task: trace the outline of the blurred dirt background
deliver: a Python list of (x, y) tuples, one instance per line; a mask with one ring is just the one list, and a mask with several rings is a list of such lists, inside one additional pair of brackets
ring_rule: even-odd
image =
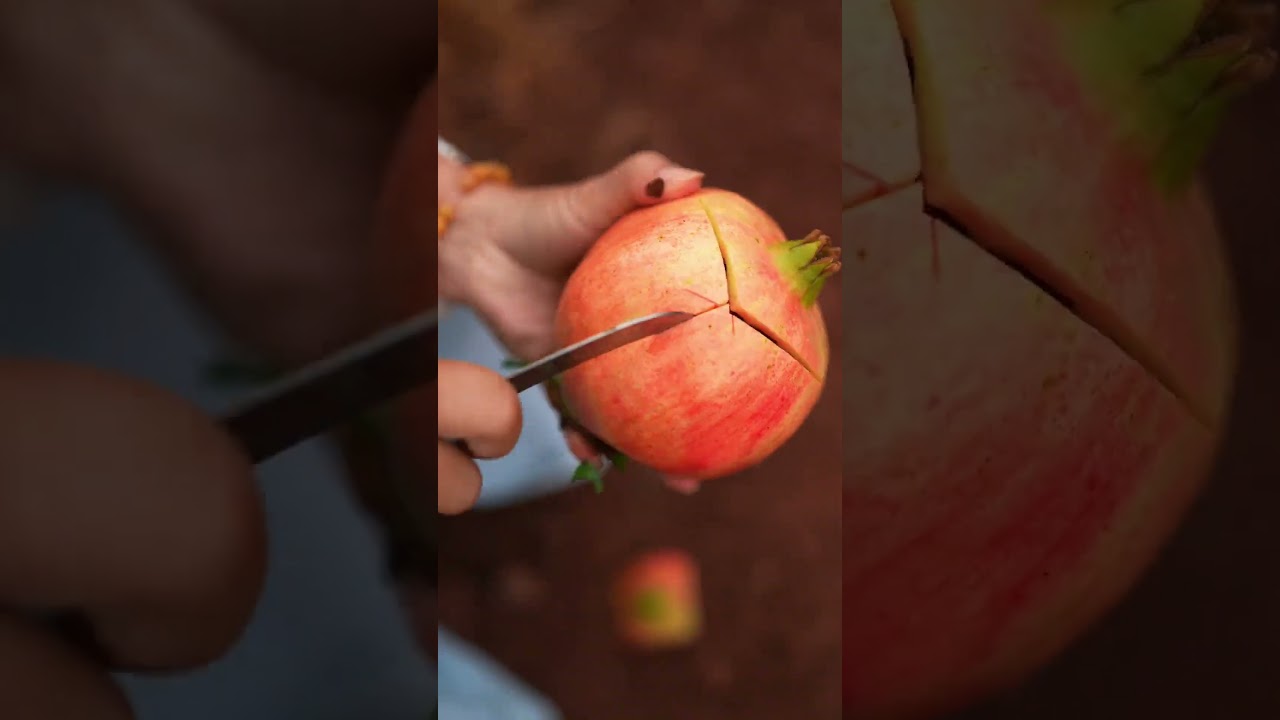
[[(801, 436), (763, 467), (685, 499), (631, 473), (599, 496), (579, 490), (517, 508), (451, 520), (441, 528), (441, 618), (558, 701), (570, 719), (833, 718), (839, 716), (839, 384), (835, 381)], [(633, 150), (651, 146), (708, 173), (708, 182), (740, 191), (763, 205), (792, 233), (820, 227), (837, 236), (839, 228), (839, 5), (833, 0), (775, 4), (742, 0), (644, 4), (610, 0), (489, 0), (483, 4), (444, 0), (440, 8), (441, 132), (476, 157), (507, 160), (525, 183), (570, 180), (601, 170)], [(1162, 558), (1125, 602), (1063, 657), (1020, 689), (963, 715), (964, 720), (1280, 718), (1280, 488), (1274, 463), (1280, 388), (1280, 315), (1275, 291), (1280, 252), (1274, 208), (1280, 196), (1280, 81), (1274, 80), (1240, 103), (1208, 165), (1237, 272), (1243, 325), (1242, 365), (1231, 432), (1204, 496)], [(626, 652), (612, 639), (605, 604), (606, 583), (633, 552), (664, 543), (690, 548), (705, 563), (708, 636), (691, 651), (647, 658)], [(838, 290), (831, 290), (824, 304), (839, 347)]]
[[(691, 498), (676, 495), (635, 470), (611, 479), (603, 495), (577, 490), (519, 507), (441, 522), (440, 621), (485, 649), (560, 705), (569, 720), (834, 719), (840, 716), (840, 385), (836, 378), (799, 436), (766, 464), (739, 477), (713, 483)], [(707, 173), (707, 183), (735, 190), (756, 201), (797, 237), (817, 227), (837, 237), (840, 224), (840, 6), (837, 0), (773, 3), (744, 0), (638, 3), (615, 0), (443, 0), (440, 10), (440, 132), (475, 158), (506, 161), (521, 183), (572, 181), (605, 169), (635, 150), (651, 148)], [(649, 656), (627, 652), (612, 635), (607, 603), (608, 583), (635, 553), (666, 544), (688, 549), (702, 562), (707, 624), (704, 640), (688, 651)], [(823, 306), (839, 348), (839, 285), (828, 285)]]

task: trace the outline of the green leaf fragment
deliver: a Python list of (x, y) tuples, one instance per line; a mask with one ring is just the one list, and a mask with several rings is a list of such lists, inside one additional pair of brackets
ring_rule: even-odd
[(591, 482), (597, 494), (602, 493), (604, 488), (602, 473), (594, 464), (588, 461), (583, 461), (576, 469), (572, 477), (572, 482), (577, 482), (586, 480)]
[(623, 453), (616, 451), (609, 455), (609, 459), (612, 465), (620, 471), (625, 471), (631, 460)]

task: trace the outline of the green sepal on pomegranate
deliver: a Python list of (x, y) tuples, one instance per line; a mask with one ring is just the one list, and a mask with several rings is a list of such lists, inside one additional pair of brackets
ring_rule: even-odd
[[(582, 461), (573, 473), (571, 480), (577, 482), (585, 480), (591, 483), (596, 493), (600, 495), (604, 490), (604, 471), (591, 461)], [(610, 467), (615, 468), (620, 472), (624, 472), (629, 462), (629, 457), (617, 452), (613, 451), (605, 453)]]
[(601, 356), (563, 374), (556, 395), (573, 422), (619, 452), (666, 475), (702, 481), (728, 475), (761, 462), (793, 434), (808, 415), (823, 386), (829, 360), (828, 338), (817, 298), (825, 283), (839, 268), (839, 251), (819, 232), (791, 241), (765, 212), (736, 193), (707, 188), (691, 196), (641, 209), (624, 216), (598, 240), (568, 281), (557, 314), (557, 344), (565, 346), (635, 318), (661, 311), (685, 311), (697, 316), (684, 325)]
[(791, 278), (793, 286), (800, 295), (802, 303), (807, 307), (816, 303), (828, 278), (835, 274), (840, 268), (839, 255), (839, 248), (832, 246), (829, 236), (815, 230), (806, 237), (781, 243), (772, 249), (778, 268), (783, 275)]
[(1148, 156), (1157, 183), (1168, 190), (1183, 188), (1192, 179), (1230, 101), (1269, 75), (1276, 62), (1275, 52), (1264, 44), (1275, 23), (1274, 5), (1222, 0), (1059, 0), (1051, 6), (1068, 56), (1095, 97), (1108, 107), (1122, 133)]
[(597, 494), (602, 493), (604, 488), (603, 481), (603, 473), (595, 464), (589, 461), (583, 461), (576, 468), (571, 478), (571, 482), (589, 481)]

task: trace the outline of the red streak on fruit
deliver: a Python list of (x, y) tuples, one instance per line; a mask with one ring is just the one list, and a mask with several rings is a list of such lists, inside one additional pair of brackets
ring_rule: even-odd
[[(598, 241), (568, 282), (557, 316), (558, 342), (571, 343), (636, 317), (673, 309), (699, 313), (694, 319), (674, 329), (604, 355), (566, 373), (560, 386), (575, 420), (632, 459), (667, 474), (701, 480), (727, 475), (761, 462), (793, 434), (811, 410), (822, 387), (829, 355), (825, 328), (819, 308), (806, 299), (806, 291), (821, 287), (820, 265), (804, 264), (807, 254), (784, 255), (787, 239), (769, 216), (742, 197), (720, 190), (704, 190), (690, 197), (636, 211), (621, 219)], [(834, 252), (816, 237), (813, 243), (796, 245), (799, 253), (813, 252), (816, 263), (830, 263)], [(803, 284), (812, 276), (817, 286)]]

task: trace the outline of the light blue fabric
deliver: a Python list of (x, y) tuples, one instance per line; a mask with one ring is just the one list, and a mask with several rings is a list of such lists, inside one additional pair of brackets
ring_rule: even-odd
[(535, 693), (504, 669), (445, 629), (440, 628), (438, 643), (439, 664), (437, 675), (440, 690), (439, 699), (440, 720), (561, 720), (560, 712), (544, 698)]
[[(440, 627), (438, 646), (438, 671), (440, 720), (556, 720), (561, 716), (547, 701), (474, 649)], [(524, 392), (521, 396), (524, 419), (524, 430), (513, 452), (504, 458), (480, 462), (484, 480), (479, 506), (488, 509), (567, 489), (578, 462), (567, 449), (559, 429), (559, 419), (541, 389)], [(496, 339), (472, 312), (464, 308), (453, 308), (443, 316), (439, 336), (439, 355), (443, 358), (463, 360), (501, 371), (505, 353)]]
[[(269, 520), (269, 572), (263, 598), (244, 637), (226, 658), (198, 672), (163, 678), (121, 677), (141, 720), (287, 720), (295, 717), (310, 720), (425, 720), (436, 697), (437, 675), (416, 649), (385, 578), (378, 534), (352, 502), (336, 452), (325, 442), (312, 442), (284, 454), (259, 469)], [(93, 198), (71, 195), (50, 198), (24, 226), (0, 226), (0, 354), (36, 354), (86, 363), (147, 378), (216, 412), (235, 400), (240, 392), (208, 384), (203, 371), (220, 353), (220, 339), (201, 322), (163, 272), (107, 208)], [(560, 716), (548, 702), (456, 637), (441, 630), (438, 675), (441, 720), (554, 720)], [(511, 456), (482, 463), (486, 482), (480, 504), (490, 508), (567, 488), (576, 463), (561, 440), (557, 418), (541, 390), (524, 393), (525, 431)], [(459, 310), (447, 314), (440, 329), (441, 357), (463, 359), (499, 370), (505, 354), (471, 312)]]
[[(259, 469), (269, 524), (269, 569), (265, 590), (247, 632), (229, 655), (206, 669), (169, 678), (121, 678), (141, 720), (426, 720), (435, 704), (435, 671), (415, 646), (387, 578), (378, 535), (351, 497), (338, 456), (328, 443), (316, 441), (296, 448)], [(220, 339), (205, 326), (125, 226), (94, 198), (59, 196), (44, 203), (26, 225), (6, 225), (0, 216), (0, 355), (35, 354), (82, 362), (147, 378), (216, 411), (240, 393), (211, 386), (202, 375), (208, 362), (219, 355)]]

